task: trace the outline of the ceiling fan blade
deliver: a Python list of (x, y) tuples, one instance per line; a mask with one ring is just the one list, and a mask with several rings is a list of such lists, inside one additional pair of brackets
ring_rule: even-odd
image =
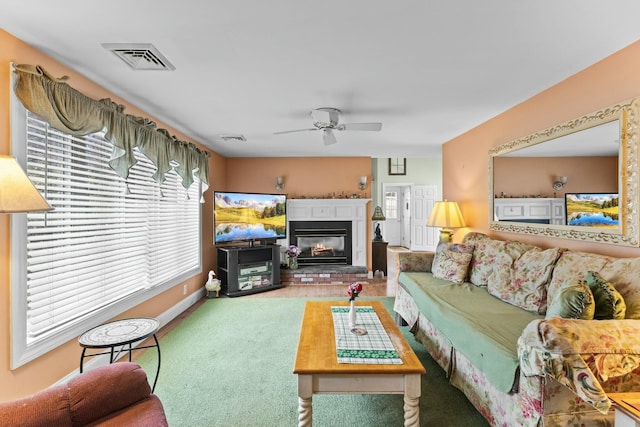
[(324, 145), (331, 145), (337, 143), (337, 140), (332, 130), (333, 129), (324, 129), (323, 134)]
[(382, 127), (382, 123), (377, 122), (375, 123), (350, 123), (342, 124), (338, 126), (338, 130), (359, 131), (380, 131)]
[(308, 129), (301, 129), (285, 131), (274, 132), (273, 134), (275, 135), (291, 133), (309, 131), (315, 131), (319, 129), (315, 128), (310, 128)]

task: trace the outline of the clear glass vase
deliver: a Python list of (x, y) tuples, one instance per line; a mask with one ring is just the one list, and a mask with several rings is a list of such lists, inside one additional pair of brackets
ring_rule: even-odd
[(297, 257), (289, 257), (289, 269), (294, 270), (298, 268), (298, 262)]

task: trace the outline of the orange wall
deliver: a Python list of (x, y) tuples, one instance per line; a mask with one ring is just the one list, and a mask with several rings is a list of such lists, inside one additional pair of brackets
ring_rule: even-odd
[[(343, 194), (360, 196), (364, 198), (371, 198), (372, 191), (371, 186), (372, 179), (371, 164), (371, 159), (367, 157), (350, 157), (346, 158), (324, 157), (315, 157), (307, 158), (294, 157), (290, 158), (228, 158), (226, 164), (226, 179), (227, 187), (223, 190), (232, 191), (264, 192), (269, 193), (276, 192), (276, 177), (283, 176), (285, 189), (281, 193), (287, 194), (288, 198), (324, 198), (334, 196), (339, 198)], [(367, 176), (367, 184), (364, 190), (357, 188), (361, 176)], [(367, 264), (371, 270), (371, 251), (368, 251)], [(371, 225), (367, 229), (367, 240), (371, 241)], [(367, 207), (367, 218), (371, 217), (371, 202)]]
[[(47, 386), (78, 369), (80, 349), (75, 339), (24, 365), (14, 371), (10, 371), (10, 282), (9, 267), (10, 253), (9, 249), (10, 215), (0, 213), (0, 341), (1, 345), (0, 358), (0, 401), (30, 394)], [(192, 140), (86, 79), (81, 75), (66, 67), (0, 29), (0, 154), (10, 154), (10, 62), (42, 65), (56, 77), (64, 75), (71, 76), (68, 84), (94, 99), (109, 97), (118, 103), (126, 105), (126, 113), (147, 117), (156, 121), (159, 127), (167, 128), (181, 139)], [(119, 316), (121, 318), (135, 316), (157, 316), (183, 299), (182, 285), (187, 284), (189, 293), (199, 290), (207, 280), (206, 274), (214, 265), (214, 250), (211, 238), (213, 231), (211, 188), (205, 195), (206, 202), (203, 206), (203, 274), (198, 275), (170, 289), (147, 302)], [(225, 159), (214, 153), (210, 159), (211, 181), (214, 185), (225, 185)]]
[[(640, 45), (639, 41), (580, 72), (443, 145), (443, 197), (458, 201), (470, 230), (488, 232), (488, 200), (489, 196), (488, 181), (488, 150), (493, 147), (595, 111), (602, 108), (640, 95)], [(618, 256), (640, 256), (640, 249), (628, 248), (614, 245), (582, 242), (564, 239), (546, 238), (508, 233), (492, 233), (488, 233), (503, 239), (516, 239), (543, 246), (558, 246)]]
[[(529, 157), (524, 158), (512, 157), (494, 157), (494, 194), (499, 196), (503, 192), (509, 197), (526, 197), (535, 196), (563, 198), (566, 192), (595, 192), (618, 192), (618, 157), (591, 157), (545, 157), (541, 158)], [(551, 187), (558, 176), (567, 176), (568, 180), (564, 189), (556, 191)]]
[[(319, 157), (303, 158), (293, 157), (291, 158), (233, 158), (227, 159), (227, 170), (226, 179), (228, 191), (239, 191), (276, 192), (275, 184), (277, 175), (283, 177), (285, 187), (283, 191), (289, 198), (310, 197), (325, 198), (334, 194), (337, 198), (342, 194), (350, 196), (354, 194), (359, 195), (364, 198), (371, 198), (371, 159), (367, 157), (351, 157), (347, 158)], [(361, 176), (367, 176), (367, 186), (363, 191), (357, 187)]]

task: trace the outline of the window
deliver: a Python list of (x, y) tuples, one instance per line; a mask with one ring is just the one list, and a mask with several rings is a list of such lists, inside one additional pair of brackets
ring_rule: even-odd
[(385, 209), (385, 217), (388, 219), (398, 219), (398, 193), (395, 191), (386, 191), (385, 194), (385, 203), (384, 201)]
[(388, 174), (391, 175), (406, 175), (406, 158), (389, 158), (388, 163), (389, 163)]
[(141, 154), (136, 152), (137, 163), (131, 170), (126, 183), (109, 167), (108, 163), (113, 146), (100, 134), (79, 137), (67, 135), (50, 127), (36, 116), (20, 108), (14, 108), (12, 120), (22, 121), (23, 126), (12, 125), (21, 135), (13, 142), (14, 154), (22, 163), (32, 181), (54, 208), (54, 212), (22, 214), (12, 217), (12, 369), (77, 336), (87, 329), (109, 319), (201, 271), (201, 220), (199, 182), (194, 183), (188, 191), (183, 188), (180, 177), (172, 171), (168, 174), (161, 185), (151, 179), (156, 167)]

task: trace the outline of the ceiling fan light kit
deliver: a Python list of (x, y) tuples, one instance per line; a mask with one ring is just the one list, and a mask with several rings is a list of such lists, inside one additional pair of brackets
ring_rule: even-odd
[(337, 140), (333, 131), (380, 131), (382, 128), (382, 123), (377, 122), (367, 123), (351, 123), (339, 124), (341, 113), (340, 109), (329, 107), (315, 109), (310, 111), (310, 114), (314, 128), (300, 129), (286, 131), (274, 132), (276, 135), (288, 133), (323, 130), (323, 138), (325, 145), (335, 144)]
[(312, 117), (314, 126), (321, 128), (335, 128), (338, 124), (339, 118), (341, 114), (341, 110), (334, 108), (318, 108), (320, 109), (310, 110), (310, 116)]

